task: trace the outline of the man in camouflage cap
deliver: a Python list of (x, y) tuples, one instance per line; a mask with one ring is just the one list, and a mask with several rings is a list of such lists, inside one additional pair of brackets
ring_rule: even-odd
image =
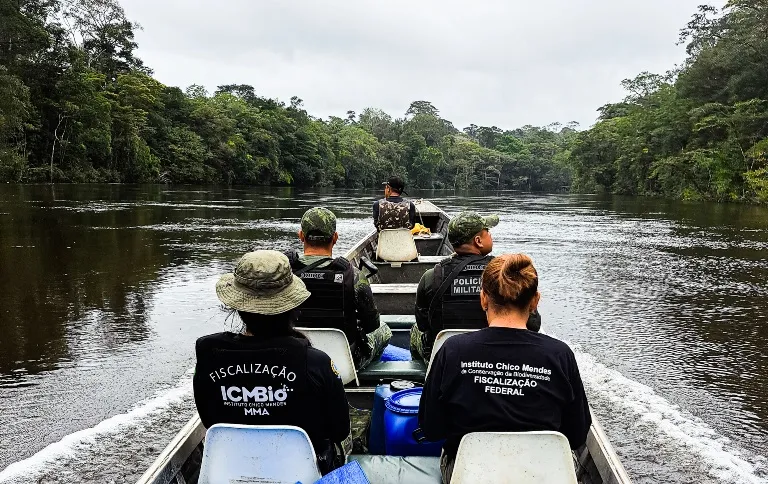
[(448, 236), (452, 245), (457, 252), (466, 243), (470, 241), (476, 236), (486, 240), (479, 241), (479, 245), (477, 251), (485, 255), (491, 252), (492, 248), (492, 238), (491, 240), (489, 229), (498, 225), (499, 221), (498, 215), (489, 215), (484, 217), (475, 212), (467, 211), (463, 211), (449, 222)]
[(381, 184), (384, 186), (384, 198), (374, 202), (373, 207), (373, 220), (377, 230), (379, 231), (387, 229), (400, 229), (405, 228), (410, 229), (414, 227), (416, 212), (415, 205), (412, 201), (402, 198), (404, 192), (405, 185), (404, 181), (399, 176), (393, 176)]
[(328, 243), (332, 241), (334, 245), (339, 236), (336, 230), (336, 217), (330, 210), (320, 207), (316, 207), (306, 211), (301, 218), (301, 229), (299, 233), (299, 237), (303, 242), (307, 240), (311, 242)]
[(311, 294), (310, 298), (299, 307), (300, 313), (297, 326), (326, 328), (331, 327), (345, 331), (356, 366), (359, 370), (380, 357), (392, 336), (390, 328), (385, 324), (381, 324), (378, 310), (368, 281), (364, 274), (343, 257), (333, 258), (332, 253), (338, 238), (335, 215), (327, 208), (315, 207), (306, 211), (301, 219), (301, 229), (297, 235), (304, 245), (303, 255), (296, 252), (287, 253), (294, 274), (302, 279)]
[[(476, 212), (463, 211), (449, 222), (448, 237), (454, 249), (455, 253), (424, 273), (417, 288), (415, 311), (416, 323), (411, 330), (411, 352), (413, 356), (429, 361), (434, 341), (438, 333), (444, 329), (479, 329), (487, 326), (487, 321), (480, 305), (480, 280), (485, 267), (494, 256), (489, 255), (493, 248), (493, 241), (489, 230), (499, 224), (499, 217), (495, 215), (482, 216)], [(538, 331), (540, 326), (540, 316), (536, 313), (529, 319), (528, 326), (530, 330)]]

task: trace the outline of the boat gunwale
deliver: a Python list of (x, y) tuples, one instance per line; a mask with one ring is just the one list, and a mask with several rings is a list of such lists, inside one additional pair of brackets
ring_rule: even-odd
[(613, 446), (608, 438), (590, 406), (590, 414), (592, 418), (592, 424), (588, 433), (586, 445), (604, 484), (630, 484), (631, 481)]
[[(135, 484), (171, 484), (184, 464), (197, 446), (203, 441), (206, 431), (199, 418), (196, 412)], [(615, 450), (595, 416), (590, 406), (592, 421), (585, 446), (588, 451), (578, 458), (580, 465), (586, 466), (591, 458), (602, 481), (594, 484), (630, 484), (631, 481)], [(375, 252), (373, 244), (378, 232), (374, 228), (347, 251), (344, 257), (356, 265), (361, 257), (366, 255), (366, 249), (370, 247), (371, 253)], [(423, 212), (424, 215), (436, 215), (446, 222), (450, 219), (443, 210), (427, 200), (421, 200), (431, 210)], [(359, 386), (355, 387), (345, 387), (345, 392), (355, 394), (375, 394), (375, 386)], [(416, 203), (418, 213), (420, 203)], [(447, 231), (447, 222), (443, 230)], [(449, 243), (445, 237), (445, 244)], [(183, 454), (183, 459), (178, 458)]]
[(184, 426), (183, 426), (152, 464), (138, 480), (136, 484), (151, 484), (159, 482), (168, 483), (173, 482), (175, 478), (194, 451), (205, 437), (206, 429), (203, 425), (197, 411)]

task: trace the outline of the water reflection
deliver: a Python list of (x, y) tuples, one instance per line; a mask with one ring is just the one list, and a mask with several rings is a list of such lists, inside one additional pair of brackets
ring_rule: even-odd
[[(502, 224), (492, 230), (497, 252), (523, 251), (532, 255), (540, 271), (545, 330), (567, 340), (579, 349), (595, 410), (636, 482), (710, 482), (718, 450), (734, 446), (759, 454), (768, 454), (768, 392), (761, 383), (768, 378), (768, 230), (767, 208), (615, 197), (546, 196), (422, 192), (452, 214), (466, 208), (502, 214)], [(102, 186), (5, 186), (0, 186), (0, 409), (12, 422), (0, 432), (0, 467), (76, 430), (95, 425), (178, 379), (193, 362), (192, 345), (198, 335), (223, 329), (224, 321), (212, 288), (217, 275), (230, 269), (235, 258), (252, 247), (281, 249), (297, 245), (298, 218), (309, 206), (327, 205), (339, 216), (340, 254), (371, 229), (370, 203), (379, 193), (325, 191), (297, 192), (287, 188), (266, 189)], [(139, 443), (122, 442), (140, 455), (151, 456)], [(722, 443), (711, 428), (734, 443)]]
[[(264, 248), (284, 248), (286, 243), (296, 244), (292, 236), (297, 230), (296, 218), (312, 204), (306, 199), (297, 201), (291, 188), (274, 188), (267, 191), (232, 189), (193, 190), (173, 189), (157, 186), (137, 187), (118, 185), (82, 186), (0, 186), (0, 285), (0, 383), (18, 384), (21, 376), (53, 369), (61, 362), (71, 362), (97, 351), (117, 351), (121, 346), (145, 340), (151, 333), (145, 317), (152, 302), (152, 285), (164, 268), (202, 258), (241, 254), (257, 245)], [(312, 192), (313, 204), (326, 204), (350, 220), (367, 216), (367, 211), (328, 192)], [(353, 242), (347, 231), (339, 247)], [(366, 228), (351, 233), (365, 233)]]
[[(92, 213), (67, 211), (58, 200), (47, 199), (52, 196), (47, 187), (7, 187), (3, 192), (3, 199), (7, 200), (9, 189), (18, 192), (1, 206), (8, 214), (3, 216), (0, 232), (0, 307), (5, 308), (0, 323), (0, 373), (12, 378), (22, 370), (26, 373), (34, 373), (56, 367), (57, 362), (76, 359), (82, 352), (71, 343), (82, 335), (104, 350), (114, 349), (123, 344), (138, 341), (147, 337), (146, 308), (152, 298), (145, 290), (146, 283), (156, 278), (159, 270), (168, 263), (168, 257), (159, 245), (147, 240), (145, 234), (115, 231), (95, 231), (90, 228), (95, 224), (117, 227), (128, 222), (135, 224), (142, 223), (147, 214), (137, 211)], [(29, 203), (24, 199), (41, 197), (42, 201)]]
[[(700, 417), (728, 437), (759, 454), (767, 454), (768, 391), (758, 384), (768, 378), (768, 261), (764, 256), (768, 243), (766, 208), (734, 205), (680, 204), (665, 201), (615, 198), (605, 200), (550, 197), (545, 200), (523, 197), (494, 234), (497, 250), (521, 250), (531, 253), (539, 266), (544, 303), (545, 328), (577, 344), (611, 368), (615, 368), (633, 380), (645, 384), (692, 415)], [(661, 451), (656, 447), (627, 445), (626, 434), (615, 432), (616, 427), (634, 435), (636, 422), (628, 419), (629, 429), (620, 421), (629, 417), (616, 410), (616, 401), (605, 401), (609, 408), (597, 409), (601, 420), (608, 421), (623, 455), (632, 455), (645, 462), (653, 462)], [(496, 200), (474, 199), (475, 206), (494, 211)], [(666, 473), (674, 458), (659, 461), (658, 476)], [(638, 473), (643, 467), (630, 463), (629, 468)], [(649, 413), (641, 418), (652, 418), (653, 410)]]

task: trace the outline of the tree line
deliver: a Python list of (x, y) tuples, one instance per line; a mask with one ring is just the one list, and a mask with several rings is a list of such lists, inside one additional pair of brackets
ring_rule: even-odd
[(645, 72), (623, 83), (629, 94), (622, 102), (604, 105), (599, 111), (599, 121), (589, 130), (579, 134), (571, 148), (569, 163), (573, 170), (573, 189), (577, 191), (604, 191), (623, 194), (664, 196), (673, 198), (736, 201), (768, 202), (768, 0), (729, 0), (722, 13), (710, 6), (702, 6), (681, 32), (680, 43), (687, 44), (687, 58), (683, 65), (663, 75)]
[(286, 103), (260, 96), (250, 84), (220, 85), (213, 93), (195, 84), (184, 90), (159, 83), (136, 55), (134, 33), (139, 26), (127, 19), (117, 0), (0, 0), (0, 182), (116, 182), (261, 184), (308, 186), (367, 187), (394, 173), (404, 176), (411, 187), (434, 188), (598, 192), (694, 199), (768, 201), (768, 0), (730, 0), (722, 13), (703, 5), (681, 32), (681, 43), (688, 44), (685, 64), (663, 75), (645, 72), (623, 83), (629, 94), (625, 100), (600, 107), (597, 124), (581, 132), (575, 123), (513, 129), (473, 125), (459, 130), (429, 101), (415, 101), (398, 118), (374, 108), (322, 120), (308, 114), (298, 96)]
[(351, 187), (374, 186), (391, 173), (403, 175), (411, 186), (427, 188), (514, 188), (550, 191), (570, 186), (570, 171), (562, 154), (575, 132), (572, 128), (557, 130), (527, 126), (513, 131), (473, 126), (460, 132), (428, 101), (413, 101), (402, 117), (395, 118), (375, 108), (324, 120), (309, 116), (298, 96), (285, 103), (259, 96), (253, 86), (237, 84), (219, 86), (212, 94), (196, 84), (184, 90), (159, 83), (136, 55), (134, 33), (138, 26), (127, 19), (117, 0), (0, 0), (0, 130), (0, 180), (18, 182), (137, 182), (263, 184)]

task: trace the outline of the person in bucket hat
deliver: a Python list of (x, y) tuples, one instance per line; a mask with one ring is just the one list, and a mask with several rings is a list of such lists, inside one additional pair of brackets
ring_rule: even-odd
[(345, 331), (356, 367), (362, 369), (373, 361), (378, 360), (392, 337), (392, 332), (388, 325), (382, 324), (369, 282), (364, 274), (343, 257), (332, 258), (333, 248), (338, 239), (335, 215), (327, 208), (315, 207), (306, 211), (302, 216), (298, 236), (304, 246), (302, 255), (293, 250), (287, 254), (294, 274), (302, 279), (313, 295), (299, 307), (298, 324), (304, 327), (331, 327)]
[(220, 423), (252, 425), (293, 425), (304, 429), (312, 441), (321, 471), (326, 474), (343, 463), (342, 443), (348, 439), (350, 428), (348, 405), (342, 382), (332, 361), (325, 353), (310, 346), (308, 339), (293, 327), (298, 307), (311, 296), (301, 279), (293, 274), (287, 257), (280, 252), (269, 250), (256, 250), (241, 257), (232, 273), (223, 274), (216, 285), (216, 294), (223, 305), (238, 316), (243, 323), (242, 331), (216, 333), (199, 338), (196, 343), (196, 363), (193, 384), (195, 403), (204, 427)]
[[(448, 238), (456, 252), (424, 273), (417, 288), (415, 311), (416, 323), (412, 328), (410, 344), (412, 356), (429, 361), (433, 344), (438, 333), (444, 329), (479, 329), (487, 326), (486, 317), (479, 304), (479, 280), (486, 266), (493, 258), (490, 254), (493, 248), (493, 240), (489, 231), (500, 223), (498, 215), (489, 215), (483, 216), (473, 211), (463, 211), (451, 219), (448, 226)], [(530, 316), (528, 329), (538, 331), (541, 324), (540, 315), (536, 311)]]
[(284, 255), (276, 251), (256, 251), (245, 254), (239, 261), (233, 273), (229, 273), (222, 276), (216, 285), (216, 292), (219, 299), (225, 306), (235, 310), (264, 315), (275, 315), (289, 312), (297, 307), (309, 298), (310, 294), (302, 280), (294, 275), (290, 269), (290, 264)]
[(409, 200), (403, 199), (401, 195), (405, 193), (405, 184), (401, 177), (393, 176), (381, 184), (384, 186), (384, 198), (374, 202), (373, 207), (373, 220), (377, 230), (406, 228), (410, 229), (414, 226), (416, 211), (414, 203)]

